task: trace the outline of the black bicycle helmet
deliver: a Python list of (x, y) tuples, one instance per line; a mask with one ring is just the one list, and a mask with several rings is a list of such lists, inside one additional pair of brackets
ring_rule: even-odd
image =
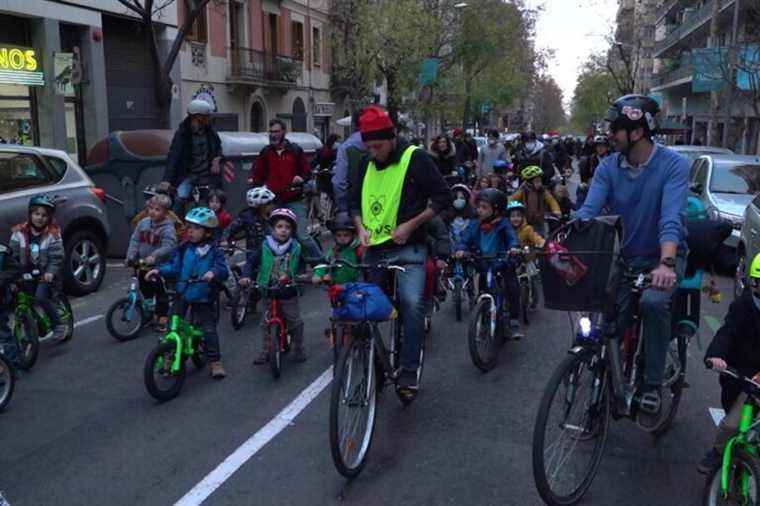
[(646, 134), (650, 136), (657, 132), (658, 126), (656, 117), (660, 110), (659, 104), (652, 98), (644, 95), (630, 94), (617, 99), (608, 109), (605, 119), (609, 124), (612, 131), (623, 129), (630, 131), (640, 127), (644, 128)]
[(503, 192), (494, 188), (487, 188), (478, 192), (476, 199), (476, 203), (483, 201), (488, 202), (493, 208), (495, 212), (501, 212), (505, 211), (508, 201), (507, 195)]
[(333, 222), (330, 230), (334, 233), (341, 230), (355, 232), (356, 229), (354, 224), (350, 217), (344, 214), (337, 217)]

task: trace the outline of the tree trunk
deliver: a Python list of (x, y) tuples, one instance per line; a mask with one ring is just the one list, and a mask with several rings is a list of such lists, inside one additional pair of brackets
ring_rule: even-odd
[[(710, 91), (710, 118), (708, 123), (707, 140), (707, 145), (714, 146), (720, 145), (720, 140), (718, 136), (719, 106), (719, 91)], [(708, 41), (708, 47), (716, 47), (719, 33), (719, 16), (721, 1), (714, 0), (713, 5), (710, 27), (710, 35)]]
[(467, 74), (465, 74), (465, 98), (463, 114), (463, 129), (466, 130), (468, 125), (471, 106), (471, 93), (472, 81), (471, 77)]
[(397, 78), (395, 70), (387, 70), (383, 73), (386, 80), (388, 97), (387, 100), (387, 109), (393, 123), (398, 126), (398, 121), (399, 105), (397, 102), (397, 95), (398, 91), (397, 86)]

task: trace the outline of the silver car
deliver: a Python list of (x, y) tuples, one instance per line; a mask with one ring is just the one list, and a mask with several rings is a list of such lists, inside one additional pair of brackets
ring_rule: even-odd
[(713, 154), (733, 154), (732, 150), (725, 148), (708, 146), (692, 145), (675, 145), (667, 147), (686, 157), (692, 164), (699, 156)]
[(33, 147), (0, 144), (0, 243), (8, 244), (12, 226), (27, 220), (29, 199), (35, 194), (45, 194), (57, 201), (56, 220), (62, 231), (66, 256), (63, 271), (63, 279), (66, 290), (75, 295), (83, 295), (97, 290), (105, 275), (109, 228), (104, 204), (105, 194), (64, 151)]

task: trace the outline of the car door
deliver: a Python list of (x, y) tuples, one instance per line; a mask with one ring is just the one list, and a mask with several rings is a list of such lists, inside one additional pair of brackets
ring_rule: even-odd
[(28, 201), (34, 194), (46, 192), (59, 179), (54, 172), (38, 157), (31, 153), (8, 151), (0, 151), (0, 209), (2, 209), (0, 221), (0, 242), (7, 244), (10, 237), (10, 231), (13, 226), (27, 220)]

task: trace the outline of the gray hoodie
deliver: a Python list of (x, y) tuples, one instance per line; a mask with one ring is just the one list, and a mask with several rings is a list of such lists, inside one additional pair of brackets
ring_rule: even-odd
[(145, 259), (149, 256), (155, 256), (157, 261), (165, 259), (176, 245), (177, 241), (174, 223), (167, 217), (161, 223), (153, 224), (150, 217), (146, 217), (138, 223), (131, 237), (126, 257), (129, 260)]

